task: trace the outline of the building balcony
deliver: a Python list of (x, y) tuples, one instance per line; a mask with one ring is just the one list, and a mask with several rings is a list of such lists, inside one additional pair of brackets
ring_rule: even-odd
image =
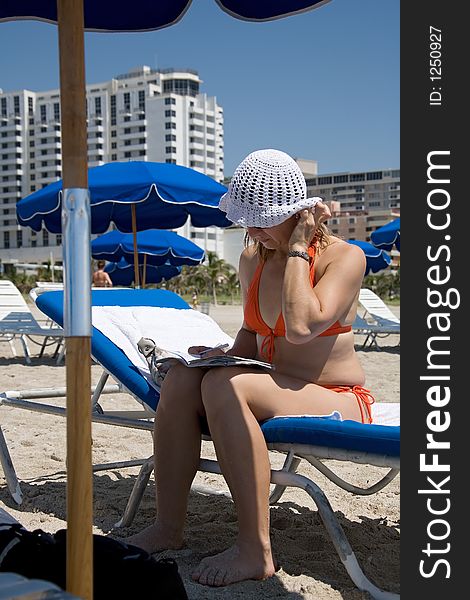
[(147, 151), (148, 150), (148, 146), (147, 142), (138, 142), (137, 140), (133, 140), (132, 139), (131, 144), (127, 145), (119, 144), (117, 149), (121, 152), (137, 150), (143, 150)]
[(135, 138), (147, 138), (147, 131), (132, 131), (129, 133), (121, 133), (119, 136), (119, 140), (129, 140)]
[(50, 150), (54, 151), (50, 154), (59, 154), (60, 156), (61, 150), (61, 143), (60, 138), (59, 140), (49, 141), (45, 141), (36, 147), (41, 150)]
[(0, 173), (1, 176), (9, 176), (13, 175), (16, 176), (21, 175), (21, 177), (24, 173), (22, 165), (18, 165), (12, 166), (8, 165), (2, 165), (7, 168), (1, 170)]
[(127, 119), (129, 120), (124, 121), (124, 118), (119, 119), (119, 126), (121, 127), (140, 126), (147, 126), (147, 119), (134, 114), (135, 115), (124, 115), (131, 118)]
[(4, 121), (3, 123), (0, 123), (0, 131), (17, 132), (21, 133), (20, 132), (22, 131), (22, 127), (21, 123)]
[[(1, 129), (0, 130), (0, 142), (3, 143), (9, 143), (14, 142), (16, 143), (21, 137), (20, 133), (17, 134), (9, 132), (6, 132)], [(2, 135), (5, 134), (7, 135)]]
[(196, 116), (194, 116), (189, 118), (189, 124), (192, 125), (203, 127), (205, 123), (203, 118), (200, 118)]
[(104, 126), (101, 124), (91, 124), (87, 126), (88, 133), (104, 133)]

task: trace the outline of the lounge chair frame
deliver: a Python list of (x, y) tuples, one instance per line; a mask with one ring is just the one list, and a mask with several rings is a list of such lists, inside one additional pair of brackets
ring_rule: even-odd
[[(35, 318), (18, 288), (10, 280), (0, 280), (0, 342), (4, 342), (9, 344), (13, 357), (17, 356), (14, 341), (18, 340), (22, 347), (26, 363), (31, 366), (32, 362), (28, 341), (41, 346), (38, 357), (41, 358), (46, 347), (56, 344), (54, 358), (58, 355), (59, 349), (63, 342), (64, 334), (63, 329), (59, 327), (49, 319), (44, 319), (44, 325)], [(33, 338), (41, 338), (40, 342)]]
[[(270, 498), (270, 504), (278, 502), (287, 486), (299, 487), (308, 493), (316, 505), (324, 525), (330, 536), (338, 554), (354, 584), (361, 590), (370, 593), (372, 597), (381, 600), (397, 599), (398, 595), (381, 590), (368, 579), (363, 572), (340, 524), (325, 494), (314, 481), (296, 472), (303, 458), (339, 487), (351, 493), (363, 495), (370, 495), (382, 489), (396, 477), (400, 468), (399, 457), (333, 447), (295, 443), (268, 442), (268, 450), (285, 454), (283, 468), (271, 471), (271, 482), (274, 486)], [(93, 422), (137, 429), (153, 432), (153, 421), (154, 413), (143, 408), (137, 411), (104, 411), (98, 401), (105, 394), (128, 393), (142, 405), (141, 399), (121, 382), (109, 384), (108, 380), (111, 373), (104, 369), (99, 381), (90, 391)], [(46, 413), (66, 417), (66, 409), (43, 402), (49, 398), (65, 398), (66, 389), (56, 389), (19, 391), (7, 391), (0, 394), (0, 406)], [(115, 526), (122, 527), (130, 525), (139, 506), (153, 469), (153, 457), (94, 465), (93, 470), (98, 471), (137, 466), (141, 467), (121, 519)], [(388, 468), (386, 474), (370, 486), (362, 488), (344, 480), (323, 463), (325, 459), (348, 461)], [(11, 496), (18, 505), (22, 503), (22, 492), (1, 426), (0, 420), (0, 460)], [(220, 467), (216, 461), (201, 458), (199, 471), (221, 475)], [(193, 486), (193, 490), (205, 493), (215, 493), (209, 487)]]

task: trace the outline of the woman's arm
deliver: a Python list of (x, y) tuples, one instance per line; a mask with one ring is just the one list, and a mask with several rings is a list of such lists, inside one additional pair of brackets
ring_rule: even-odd
[[(321, 276), (314, 288), (310, 286), (309, 263), (300, 257), (288, 257), (284, 276), (282, 296), (282, 307), (286, 328), (286, 340), (295, 344), (305, 343), (316, 337), (347, 313), (353, 302), (361, 285), (365, 269), (365, 258), (361, 248), (345, 243), (334, 243), (326, 249), (328, 260)], [(311, 211), (302, 211), (297, 227), (293, 231), (290, 242), (290, 249), (304, 251), (308, 248), (307, 240), (312, 239), (316, 221)]]

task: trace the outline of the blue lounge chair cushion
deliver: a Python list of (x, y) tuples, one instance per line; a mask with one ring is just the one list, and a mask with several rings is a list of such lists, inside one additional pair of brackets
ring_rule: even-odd
[[(303, 444), (345, 449), (399, 457), (399, 445), (400, 427), (364, 424), (353, 421), (340, 421), (332, 419), (309, 417), (284, 417), (267, 420), (261, 425), (266, 441), (270, 443)], [(144, 404), (155, 412), (159, 397), (158, 392), (148, 382), (120, 349), (97, 329), (92, 327), (92, 353), (96, 360)], [(183, 309), (188, 309), (189, 305), (179, 296), (167, 290), (96, 290), (92, 291), (92, 305), (97, 306), (150, 306)], [(63, 291), (55, 291), (42, 293), (37, 299), (38, 308), (58, 323), (63, 326)]]
[(339, 421), (334, 419), (326, 419), (311, 417), (278, 417), (264, 422), (261, 427), (267, 443), (303, 444), (321, 446), (399, 457), (400, 451), (400, 426), (365, 424), (350, 420)]

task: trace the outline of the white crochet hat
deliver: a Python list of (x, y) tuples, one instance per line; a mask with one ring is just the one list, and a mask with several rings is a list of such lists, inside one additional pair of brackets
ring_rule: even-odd
[(228, 191), (221, 198), (219, 208), (226, 213), (228, 219), (245, 227), (253, 227), (266, 228), (280, 224), (296, 213), (303, 209), (312, 207), (323, 199), (318, 197), (307, 198), (306, 181), (297, 163), (287, 154), (281, 151), (272, 149), (266, 149), (253, 152), (246, 157), (236, 169), (229, 185)]

